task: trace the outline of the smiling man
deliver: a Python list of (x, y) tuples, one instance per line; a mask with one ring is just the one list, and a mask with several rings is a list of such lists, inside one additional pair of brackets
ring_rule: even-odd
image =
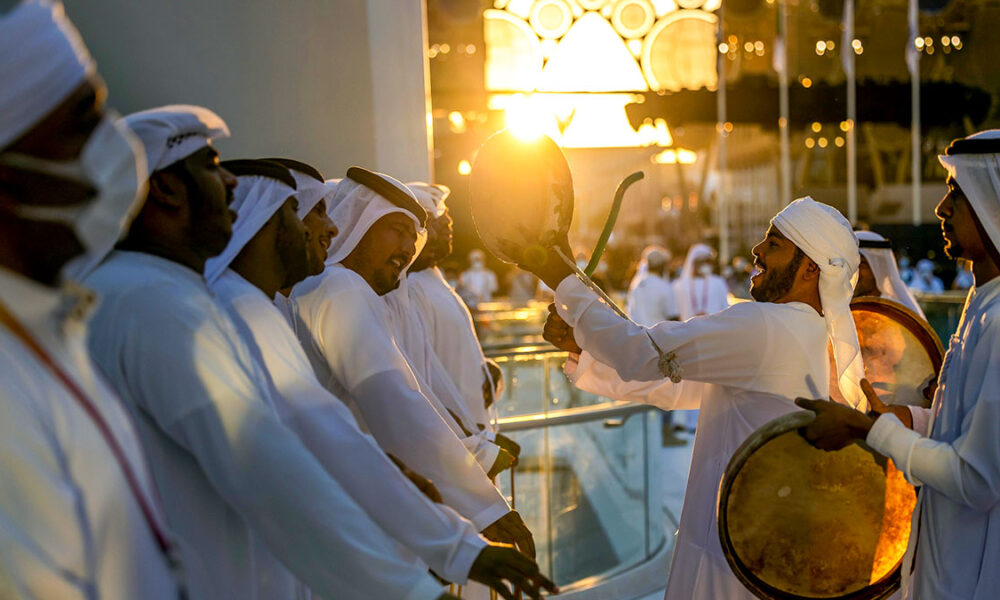
[[(817, 412), (817, 419), (805, 430), (806, 438), (822, 449), (836, 449), (861, 438), (901, 467), (912, 484), (921, 486), (913, 518), (911, 542), (902, 570), (904, 577), (904, 599), (984, 600), (996, 597), (1000, 584), (1000, 372), (1000, 186), (1000, 131), (992, 130), (954, 141), (939, 159), (948, 171), (948, 192), (936, 208), (949, 258), (971, 261), (975, 278), (956, 332), (952, 337), (939, 376), (939, 384), (931, 410), (912, 412), (912, 430), (891, 413), (870, 417), (825, 401), (799, 400), (801, 406)], [(912, 585), (908, 585), (912, 567)]]
[(556, 293), (556, 314), (551, 315), (545, 326), (545, 337), (556, 346), (580, 355), (567, 369), (576, 387), (608, 397), (646, 403), (665, 409), (701, 409), (701, 422), (695, 437), (689, 477), (666, 594), (668, 600), (754, 599), (733, 574), (723, 555), (715, 519), (718, 486), (731, 455), (752, 432), (774, 418), (796, 410), (794, 400), (804, 389), (823, 393), (829, 379), (828, 342), (834, 343), (841, 392), (861, 409), (867, 408), (858, 382), (863, 375), (858, 343), (849, 304), (859, 260), (857, 241), (846, 219), (831, 207), (805, 198), (796, 200), (774, 217), (763, 241), (753, 248), (756, 270), (750, 290), (755, 302), (741, 303), (714, 314), (644, 327), (619, 317), (553, 257), (537, 273)]
[(331, 216), (341, 231), (331, 246), (325, 272), (296, 285), (292, 294), (296, 331), (322, 384), (351, 407), (360, 422), (374, 437), (383, 449), (435, 483), (445, 501), (493, 541), (515, 543), (528, 554), (534, 556), (533, 540), (520, 518), (490, 481), (504, 453), (479, 436), (466, 434), (411, 365), (394, 336), (388, 308), (382, 297), (400, 285), (400, 279), (423, 243), (426, 212), (406, 186), (390, 177), (352, 166), (331, 200)]

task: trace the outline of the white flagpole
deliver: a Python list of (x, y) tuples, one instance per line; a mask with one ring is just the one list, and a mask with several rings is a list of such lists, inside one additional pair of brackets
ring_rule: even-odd
[(920, 79), (920, 56), (915, 44), (915, 40), (919, 34), (919, 15), (918, 0), (909, 0), (908, 11), (909, 37), (906, 52), (906, 60), (911, 77), (911, 160), (912, 182), (912, 225), (919, 225), (921, 221), (921, 185), (922, 181), (921, 166)]
[(778, 19), (774, 55), (774, 67), (777, 72), (779, 81), (779, 113), (781, 188), (781, 198), (783, 206), (789, 204), (792, 199), (791, 167), (789, 129), (790, 125), (788, 61), (787, 50), (787, 0), (779, 0), (778, 7)]
[(847, 128), (846, 132), (847, 162), (847, 191), (848, 219), (853, 224), (857, 224), (857, 180), (856, 139), (855, 134), (857, 118), (856, 111), (856, 86), (855, 51), (853, 45), (855, 20), (854, 9), (854, 0), (845, 0), (844, 7), (843, 37), (841, 43), (841, 54), (847, 81)]

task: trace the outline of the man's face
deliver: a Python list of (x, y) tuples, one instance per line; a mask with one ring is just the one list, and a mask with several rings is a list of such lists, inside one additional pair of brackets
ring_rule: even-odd
[(949, 258), (956, 259), (962, 258), (973, 261), (983, 260), (988, 257), (987, 251), (977, 227), (976, 217), (968, 200), (956, 181), (950, 175), (947, 181), (948, 191), (936, 208), (935, 212), (941, 222), (942, 234), (945, 241), (944, 251)]
[(237, 182), (236, 177), (220, 165), (219, 156), (213, 147), (207, 146), (168, 169), (180, 178), (186, 191), (189, 216), (187, 227), (190, 242), (203, 257), (208, 258), (218, 255), (224, 250), (232, 234), (232, 225), (236, 218), (236, 213), (229, 208)]
[(453, 222), (447, 208), (440, 217), (429, 217), (427, 225), (428, 238), (426, 244), (412, 266), (409, 272), (417, 272), (438, 264), (452, 253), (453, 231)]
[(297, 217), (298, 201), (294, 196), (290, 196), (275, 215), (278, 220), (278, 229), (276, 234), (275, 249), (280, 260), (285, 269), (285, 280), (282, 287), (286, 288), (291, 287), (311, 274), (310, 256), (308, 246), (308, 233), (303, 221)]
[(333, 239), (338, 233), (337, 227), (327, 214), (325, 200), (321, 200), (302, 220), (307, 233), (310, 275), (316, 275), (324, 271), (327, 252)]
[(792, 288), (804, 255), (801, 251), (772, 225), (768, 230), (764, 239), (752, 249), (755, 270), (751, 280), (750, 293), (753, 299), (759, 302), (775, 302), (787, 295)]
[(878, 289), (874, 274), (868, 261), (864, 254), (860, 255), (859, 275), (858, 280), (854, 293), (854, 298), (865, 296), (881, 296), (880, 290)]
[[(17, 205), (71, 206), (91, 201), (97, 191), (88, 184), (0, 164), (0, 224), (5, 232), (2, 242), (18, 248), (17, 252), (26, 257), (25, 274), (43, 283), (54, 283), (62, 266), (73, 257), (83, 253), (83, 248), (70, 226), (63, 223), (22, 219), (14, 213)], [(105, 114), (106, 87), (100, 77), (95, 75), (80, 85), (58, 106), (39, 123), (3, 151), (59, 162), (73, 161), (78, 159), (86, 143)]]
[(415, 254), (417, 234), (413, 219), (403, 213), (395, 212), (381, 217), (364, 235), (358, 245), (344, 260), (344, 265), (361, 275), (379, 295), (383, 295), (398, 287), (400, 275)]

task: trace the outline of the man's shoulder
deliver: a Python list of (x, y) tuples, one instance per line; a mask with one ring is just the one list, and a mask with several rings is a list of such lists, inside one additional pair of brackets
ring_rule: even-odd
[(299, 302), (308, 302), (313, 300), (329, 298), (334, 295), (346, 295), (377, 296), (365, 280), (355, 272), (338, 264), (329, 266), (321, 273), (310, 277), (297, 284), (293, 289), (291, 297)]

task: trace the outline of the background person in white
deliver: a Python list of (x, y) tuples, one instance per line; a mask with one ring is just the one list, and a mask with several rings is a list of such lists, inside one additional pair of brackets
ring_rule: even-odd
[(669, 253), (662, 247), (651, 246), (645, 249), (635, 276), (630, 284), (626, 302), (626, 312), (632, 320), (641, 325), (650, 326), (662, 321), (678, 319), (679, 315), (668, 271)]
[(416, 315), (424, 323), (428, 340), (446, 370), (450, 374), (476, 423), (491, 430), (495, 430), (483, 398), (483, 382), (487, 375), (485, 358), (475, 330), (471, 313), (461, 298), (447, 282), (438, 265), (452, 253), (453, 225), (446, 202), (450, 190), (444, 186), (413, 182), (407, 184), (428, 213), (428, 242), (408, 271), (409, 292)]
[(293, 331), (270, 300), (279, 288), (293, 286), (311, 273), (306, 228), (295, 214), (309, 207), (296, 204), (289, 187), (268, 176), (272, 164), (265, 160), (223, 162), (223, 166), (239, 176), (233, 206), (238, 215), (234, 228), (234, 239), (243, 239), (242, 230), (249, 229), (253, 236), (241, 249), (229, 248), (212, 262), (215, 271), (228, 265), (209, 285), (231, 315), (258, 363), (264, 366), (282, 421), (292, 428), (325, 468), (386, 533), (416, 554), (444, 579), (464, 585), (468, 577), (497, 586), (509, 574), (512, 582), (535, 598), (538, 586), (526, 578), (538, 575), (538, 565), (513, 548), (490, 545), (479, 536), (472, 525), (446, 506), (432, 503), (406, 478), (370, 436), (362, 433), (348, 407), (318, 383), (308, 360)]
[(853, 280), (859, 260), (855, 238), (847, 220), (831, 207), (806, 198), (794, 201), (773, 219), (765, 238), (753, 249), (756, 271), (750, 291), (756, 301), (740, 303), (721, 312), (680, 322), (667, 321), (648, 329), (620, 318), (554, 259), (536, 273), (555, 288), (559, 315), (546, 322), (546, 339), (571, 352), (582, 352), (571, 376), (578, 387), (607, 397), (649, 403), (664, 409), (701, 407), (702, 422), (695, 437), (690, 473), (666, 593), (667, 600), (753, 599), (753, 595), (734, 576), (721, 551), (715, 516), (719, 483), (732, 454), (749, 435), (770, 420), (795, 410), (794, 400), (804, 390), (823, 390), (829, 382), (827, 344), (833, 342), (842, 393), (862, 410), (868, 409), (859, 385), (863, 370), (854, 324), (849, 311)]
[[(106, 90), (78, 33), (65, 16), (61, 3), (25, 2), (8, 12), (0, 5), (0, 314), (0, 507), (0, 597), (5, 599), (116, 600), (177, 600), (179, 589), (167, 558), (142, 510), (144, 503), (161, 534), (167, 536), (165, 522), (136, 432), (116, 397), (95, 371), (85, 346), (87, 320), (97, 300), (92, 292), (66, 282), (66, 267), (113, 244), (139, 199), (139, 171), (145, 168), (140, 145), (104, 111)], [(70, 379), (108, 427), (109, 438), (54, 369)], [(82, 180), (65, 179), (57, 168), (69, 165), (81, 166)], [(132, 473), (135, 489), (130, 486), (125, 469)], [(122, 449), (117, 457), (110, 443)], [(41, 204), (48, 210), (32, 214)]]
[[(332, 243), (325, 272), (293, 287), (296, 332), (321, 383), (350, 406), (361, 425), (373, 435), (383, 449), (435, 483), (446, 503), (474, 524), (489, 540), (514, 543), (533, 557), (534, 543), (521, 518), (508, 504), (455, 433), (445, 410), (433, 407), (393, 337), (389, 311), (380, 296), (394, 289), (417, 250), (419, 215), (425, 213), (407, 187), (390, 177), (351, 167), (331, 201), (331, 216), (341, 232)], [(379, 186), (378, 193), (370, 185)]]
[(984, 600), (996, 598), (1000, 584), (1000, 376), (1000, 209), (1000, 131), (990, 130), (954, 142), (939, 159), (948, 171), (948, 192), (935, 210), (942, 226), (947, 256), (972, 262), (975, 281), (942, 366), (937, 392), (931, 410), (912, 413), (912, 423), (902, 424), (898, 417), (907, 418), (907, 413), (883, 414), (874, 419), (864, 414), (838, 410), (837, 405), (824, 401), (799, 400), (801, 406), (817, 412), (817, 420), (806, 429), (806, 437), (819, 447), (832, 450), (862, 438), (877, 451), (893, 459), (912, 484), (921, 486), (913, 519), (911, 542), (902, 570), (904, 577), (904, 597), (908, 600)]
[(885, 298), (902, 304), (926, 320), (924, 313), (903, 281), (899, 272), (890, 241), (879, 234), (871, 231), (856, 231), (861, 257), (858, 282), (855, 288), (855, 297), (872, 296)]
[(469, 268), (460, 274), (458, 292), (470, 307), (474, 309), (481, 303), (492, 301), (493, 296), (498, 290), (498, 283), (495, 273), (485, 266), (485, 255), (481, 249), (474, 249), (468, 254)]
[(170, 106), (131, 115), (125, 120), (142, 140), (149, 160), (149, 194), (120, 247), (85, 280), (102, 294), (103, 299), (88, 341), (95, 359), (136, 419), (170, 523), (187, 545), (186, 561), (201, 566), (204, 577), (191, 578), (192, 598), (283, 600), (302, 594), (297, 578), (316, 594), (328, 598), (439, 598), (442, 589), (418, 560), (402, 558), (391, 539), (381, 533), (364, 512), (326, 472), (294, 434), (279, 422), (265, 380), (223, 309), (208, 290), (202, 275), (206, 260), (220, 253), (231, 239), (233, 215), (228, 207), (237, 180), (220, 165), (210, 140), (227, 132), (220, 117), (202, 107)]

